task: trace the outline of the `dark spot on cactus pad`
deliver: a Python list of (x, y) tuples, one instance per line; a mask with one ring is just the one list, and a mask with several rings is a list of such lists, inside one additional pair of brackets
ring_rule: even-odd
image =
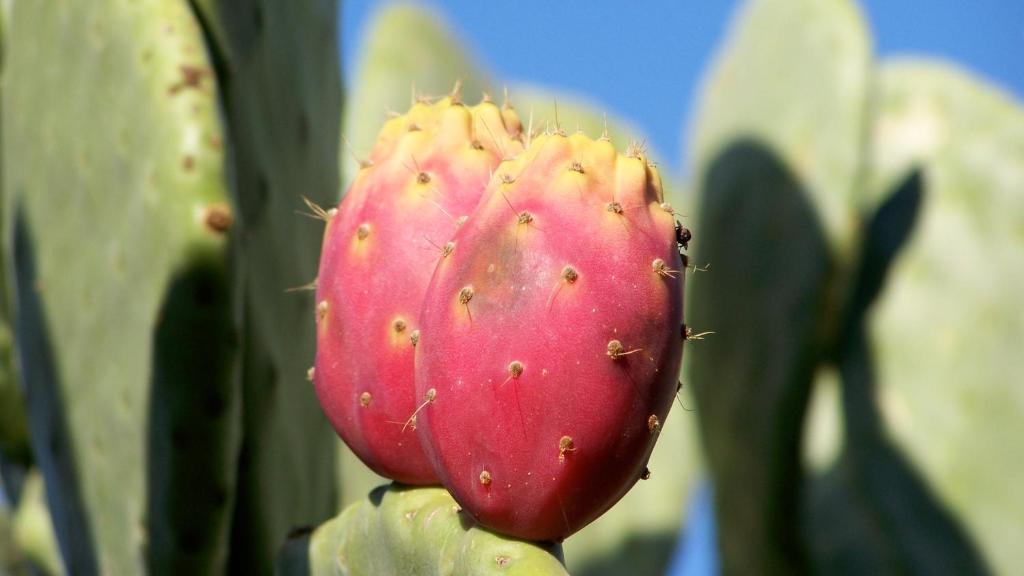
[(368, 392), (363, 392), (360, 396), (359, 401), (361, 406), (365, 408), (369, 406), (372, 400), (372, 395)]
[(641, 481), (642, 480), (646, 480), (650, 479), (651, 475), (649, 468), (645, 467), (642, 472), (640, 476)]
[(442, 251), (442, 256), (445, 257), (449, 256), (453, 252), (455, 245), (454, 241), (449, 241), (443, 246)]
[(501, 567), (505, 567), (509, 564), (511, 560), (508, 556), (499, 555), (495, 557), (495, 562), (497, 566)]
[(217, 234), (221, 234), (225, 233), (230, 229), (233, 222), (233, 217), (229, 207), (223, 203), (215, 203), (207, 206), (204, 210), (203, 220), (204, 224), (208, 230)]
[(186, 65), (182, 65), (178, 67), (181, 74), (181, 79), (168, 88), (168, 94), (174, 95), (186, 89), (200, 89), (204, 78), (211, 75), (210, 69)]
[(472, 148), (476, 150), (484, 150), (483, 146), (479, 140), (473, 140), (471, 144)]
[(511, 175), (507, 173), (503, 173), (498, 177), (502, 183), (507, 185), (511, 184), (515, 182), (515, 178)]
[(357, 238), (360, 240), (365, 240), (368, 236), (370, 232), (370, 228), (368, 224), (364, 223), (358, 226), (357, 231)]
[(617, 214), (622, 214), (623, 210), (622, 206), (618, 201), (613, 201), (606, 204), (606, 210)]
[(526, 211), (522, 211), (518, 216), (518, 224), (528, 224), (533, 221), (534, 218), (532, 214)]
[(410, 341), (414, 347), (418, 345), (419, 340), (420, 336), (420, 332), (419, 330), (415, 330), (411, 333), (410, 337)]
[(187, 172), (192, 170), (195, 164), (195, 160), (193, 156), (189, 155), (185, 155), (182, 160), (182, 168)]
[(426, 184), (430, 183), (431, 179), (430, 174), (420, 171), (417, 176), (417, 182), (420, 184)]
[(581, 162), (575, 159), (570, 166), (570, 171), (576, 172), (581, 174), (585, 173)]
[(484, 486), (489, 486), (492, 481), (492, 477), (489, 471), (484, 470), (479, 474), (479, 479), (480, 483)]
[(326, 316), (328, 309), (328, 304), (326, 300), (320, 302), (317, 306), (316, 311), (316, 318), (318, 323), (322, 321)]
[(407, 323), (402, 318), (398, 318), (393, 321), (392, 326), (393, 330), (397, 333), (401, 333), (405, 331), (407, 327)]

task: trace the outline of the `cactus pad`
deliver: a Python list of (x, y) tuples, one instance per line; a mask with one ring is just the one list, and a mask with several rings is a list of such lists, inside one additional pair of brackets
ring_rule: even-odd
[(352, 505), (336, 518), (318, 528), (311, 537), (309, 548), (310, 573), (314, 576), (397, 574), (412, 576), (484, 576), (494, 574), (541, 576), (568, 576), (560, 560), (560, 546), (543, 548), (535, 544), (503, 538), (476, 526), (443, 488), (405, 488), (381, 486), (361, 501)]
[[(104, 2), (68, 2), (59, 9), (36, 3), (16, 3), (5, 58), (4, 109), (20, 111), (3, 118), (5, 213), (17, 217), (14, 249), (16, 281), (18, 353), (25, 378), (36, 459), (45, 475), (55, 528), (70, 573), (141, 573), (154, 558), (176, 557), (182, 570), (216, 570), (223, 563), (237, 448), (237, 396), (233, 387), (234, 320), (230, 314), (226, 231), (232, 222), (222, 169), (223, 155), (216, 86), (198, 25), (185, 1)], [(201, 418), (173, 407), (195, 403), (203, 407)], [(200, 494), (184, 508), (177, 497)]]

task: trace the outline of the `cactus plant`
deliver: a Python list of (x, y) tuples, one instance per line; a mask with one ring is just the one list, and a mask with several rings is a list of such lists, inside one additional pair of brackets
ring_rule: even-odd
[[(5, 217), (14, 219), (18, 351), (25, 378), (35, 454), (48, 483), (48, 496), (67, 569), (73, 573), (140, 573), (152, 559), (181, 553), (190, 568), (217, 566), (227, 534), (238, 425), (233, 370), (233, 320), (230, 316), (226, 227), (231, 220), (223, 171), (217, 95), (198, 26), (185, 2), (142, 3), (74, 2), (58, 12), (33, 3), (15, 3), (5, 59), (3, 109), (20, 111), (3, 117)], [(202, 423), (175, 409), (195, 401), (205, 410)], [(160, 423), (149, 418), (155, 400), (166, 401)], [(175, 499), (188, 494), (205, 495), (183, 508)], [(62, 63), (40, 69), (39, 61)]]
[(317, 283), (318, 337), (314, 382), (322, 408), (346, 443), (377, 473), (407, 484), (437, 484), (437, 478), (416, 437), (416, 405), (413, 376), (413, 354), (420, 333), (419, 308), (436, 263), (452, 251), (451, 237), (477, 205), (490, 176), (503, 158), (520, 153), (522, 128), (514, 112), (487, 101), (471, 108), (464, 105), (457, 90), (434, 105), (424, 102), (414, 105), (407, 115), (390, 119), (381, 130), (376, 146), (338, 209), (323, 213), (328, 220)]
[(534, 576), (567, 576), (561, 561), (560, 545), (550, 545), (545, 547), (496, 535), (476, 526), (445, 490), (438, 488), (405, 488), (393, 485), (379, 487), (362, 500), (351, 505), (338, 516), (320, 527), (301, 542), (299, 553), (305, 552), (309, 573), (316, 576), (378, 574), (400, 574), (412, 576), (483, 576), (491, 574), (517, 574)]
[[(309, 298), (284, 292), (315, 275), (319, 230), (294, 216), (304, 194), (326, 204), (336, 191), (339, 99), (334, 3), (201, 3), (202, 27), (186, 1), (126, 3), (110, 1), (72, 3), (59, 12), (30, 4), (16, 4), (5, 70), (4, 109), (21, 111), (4, 117), (5, 217), (14, 221), (18, 351), (25, 374), (36, 455), (44, 472), (63, 556), (71, 573), (219, 572), (225, 569), (269, 573), (274, 552), (292, 527), (326, 520), (333, 508), (332, 439), (309, 387), (300, 384), (314, 350)], [(317, 57), (277, 60), (280, 54), (309, 54)], [(70, 52), (60, 49), (67, 41), (81, 48)], [(38, 61), (62, 63), (41, 71)], [(283, 153), (276, 149), (281, 141), (294, 143)], [(279, 329), (297, 335), (281, 342)], [(242, 9), (248, 18), (227, 18)]]
[(1024, 559), (1018, 544), (1024, 537), (1019, 519), (1024, 513), (1024, 497), (1010, 479), (1020, 477), (1020, 463), (1006, 456), (1017, 450), (1015, 439), (1024, 433), (1017, 415), (1024, 409), (1024, 395), (1013, 376), (1022, 366), (1017, 344), (1024, 335), (1024, 315), (1008, 312), (1024, 289), (1024, 244), (1021, 237), (1024, 209), (1024, 108), (995, 89), (952, 67), (931, 62), (895, 61), (882, 63), (876, 75), (879, 93), (870, 161), (869, 194), (879, 202), (888, 201), (884, 192), (913, 165), (922, 166), (926, 187), (918, 225), (892, 270), (886, 287), (867, 321), (866, 334), (877, 368), (877, 400), (893, 441), (928, 482), (938, 500), (959, 519), (995, 573), (1013, 573)]
[[(979, 449), (981, 425), (937, 431), (940, 416), (971, 413), (951, 400), (969, 392), (989, 419), (1016, 401), (1002, 379), (978, 368), (995, 365), (1000, 343), (1013, 341), (1019, 323), (1005, 322), (1000, 333), (956, 355), (957, 370), (943, 361), (942, 343), (919, 334), (940, 309), (964, 310), (959, 328), (985, 315), (968, 284), (977, 279), (960, 268), (993, 254), (1012, 254), (1004, 231), (1013, 228), (1012, 211), (984, 212), (1007, 203), (1020, 177), (1020, 109), (953, 74), (896, 64), (874, 72), (860, 22), (849, 3), (751, 1), (725, 55), (709, 78), (696, 133), (703, 233), (696, 253), (715, 264), (714, 273), (694, 284), (689, 305), (693, 324), (717, 330), (690, 365), (699, 400), (705, 444), (716, 482), (717, 514), (725, 571), (815, 571), (854, 573), (950, 570), (959, 573), (985, 573), (995, 558), (1002, 570), (1014, 566), (1011, 519), (1020, 503), (1007, 491), (978, 488), (1011, 473), (1005, 460)], [(805, 481), (800, 455), (807, 398), (817, 370), (835, 368), (842, 381), (844, 448), (830, 469)], [(778, 34), (778, 20), (795, 9), (804, 11), (804, 27)], [(806, 62), (788, 77), (769, 69), (768, 62)], [(950, 235), (970, 239), (950, 254)], [(807, 123), (781, 121), (792, 113), (811, 118)], [(917, 161), (924, 163), (924, 176), (908, 176)], [(802, 98), (806, 81), (814, 81), (813, 98)], [(738, 414), (757, 414), (737, 428)], [(1012, 255), (999, 269), (1016, 270)], [(981, 220), (989, 237), (977, 241)]]
[(674, 212), (664, 199), (658, 174), (635, 149), (619, 156), (611, 142), (557, 132), (536, 137), (522, 155), (499, 166), (478, 208), (453, 238), (454, 250), (439, 262), (421, 309), (421, 332), (416, 351), (416, 393), (422, 401), (418, 429), (427, 453), (445, 485), (474, 518), (497, 531), (533, 540), (560, 540), (582, 528), (616, 502), (641, 477), (674, 396), (680, 359), (683, 269), (674, 232)]
[(334, 468), (334, 441), (305, 377), (315, 349), (311, 293), (288, 290), (311, 282), (316, 276), (322, 228), (295, 213), (304, 210), (303, 196), (323, 206), (337, 200), (340, 109), (340, 83), (337, 42), (337, 1), (289, 2), (209, 0), (200, 4), (208, 44), (217, 58), (217, 81), (222, 85), (232, 193), (238, 211), (241, 233), (235, 235), (233, 247), (240, 267), (235, 280), (244, 332), (241, 353), (244, 440), (239, 457), (238, 490), (232, 526), (231, 571), (269, 572), (276, 549), (291, 529), (324, 521), (335, 511)]

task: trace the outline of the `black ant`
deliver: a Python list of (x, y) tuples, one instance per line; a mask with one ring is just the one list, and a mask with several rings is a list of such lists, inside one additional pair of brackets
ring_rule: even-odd
[(676, 241), (681, 251), (682, 250), (688, 249), (688, 242), (692, 239), (692, 235), (689, 229), (682, 226), (683, 225), (676, 219), (675, 226), (675, 233)]

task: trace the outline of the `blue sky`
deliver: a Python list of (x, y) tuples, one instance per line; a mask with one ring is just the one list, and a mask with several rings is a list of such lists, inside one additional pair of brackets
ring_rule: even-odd
[[(581, 95), (598, 106), (642, 129), (664, 161), (677, 168), (682, 165), (688, 117), (703, 74), (725, 33), (737, 1), (679, 0), (620, 2), (593, 0), (518, 0), (514, 2), (482, 2), (478, 0), (423, 1), (440, 13), (482, 64), (496, 76), (512, 82), (527, 82)], [(897, 54), (929, 55), (955, 62), (1012, 93), (1018, 101), (1024, 101), (1024, 0), (865, 0), (860, 3), (873, 32), (876, 53), (883, 56)], [(342, 47), (346, 78), (350, 81), (363, 28), (381, 0), (342, 0)]]

